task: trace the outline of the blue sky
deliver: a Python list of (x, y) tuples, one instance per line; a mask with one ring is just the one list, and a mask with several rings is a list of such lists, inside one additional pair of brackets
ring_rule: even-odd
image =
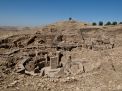
[(32, 26), (38, 25), (51, 23), (62, 20), (66, 20), (70, 17), (72, 17), (74, 19), (81, 21), (91, 22), (106, 21), (122, 21), (122, 0), (0, 0), (0, 25), (9, 25), (14, 26), (12, 25), (19, 26), (26, 26), (34, 25)]

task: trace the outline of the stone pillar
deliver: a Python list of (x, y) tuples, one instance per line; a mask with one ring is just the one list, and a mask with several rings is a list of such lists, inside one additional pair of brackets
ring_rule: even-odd
[(50, 57), (50, 65), (51, 69), (56, 69), (58, 66), (58, 57), (57, 56), (55, 57)]
[(38, 55), (38, 51), (36, 49), (35, 52), (36, 58)]
[(58, 64), (59, 66), (60, 56), (61, 52), (60, 51), (56, 51), (56, 56), (57, 58)]
[(70, 56), (69, 54), (67, 62), (69, 63), (72, 62), (71, 54)]
[(48, 60), (48, 55), (46, 53), (44, 57), (45, 57), (45, 66), (47, 66)]
[(47, 44), (50, 44), (48, 45), (52, 44), (52, 39), (48, 38), (47, 40)]

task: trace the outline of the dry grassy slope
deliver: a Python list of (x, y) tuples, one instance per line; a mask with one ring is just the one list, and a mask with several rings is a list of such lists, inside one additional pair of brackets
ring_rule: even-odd
[(37, 31), (39, 30), (36, 28), (31, 28), (33, 27), (27, 28), (23, 28), (25, 27), (20, 28), (18, 27), (14, 27), (14, 28), (13, 30), (11, 26), (9, 30), (9, 27), (0, 27), (0, 38), (6, 37), (4, 38), (11, 36), (21, 34), (32, 34), (36, 32)]
[(48, 33), (50, 30), (51, 29), (57, 30), (57, 32), (64, 34), (74, 33), (78, 32), (76, 31), (83, 27), (85, 27), (91, 25), (86, 23), (75, 21), (61, 21), (59, 22), (55, 22), (57, 23), (50, 24), (41, 28), (40, 27), (40, 31), (44, 29), (45, 29), (46, 32), (46, 29)]
[(14, 27), (13, 31), (11, 27), (11, 29), (7, 29), (9, 28), (7, 27), (2, 28), (4, 29), (0, 28), (0, 37), (5, 36), (9, 36), (19, 34), (25, 34), (23, 33), (27, 34), (31, 33), (32, 34), (40, 30), (41, 31), (43, 30), (41, 29), (47, 28), (49, 33), (50, 29), (57, 29), (59, 33), (60, 32), (61, 32), (65, 34), (66, 33), (70, 33), (70, 32), (74, 33), (78, 32), (76, 31), (82, 28), (95, 28), (104, 29), (106, 31), (114, 31), (120, 29), (122, 29), (122, 25), (112, 26), (102, 26), (104, 27), (100, 26), (92, 26), (91, 24), (83, 22), (80, 22), (72, 20), (73, 21), (62, 21), (47, 25), (48, 26), (41, 26), (40, 28), (40, 26), (33, 28), (27, 29), (29, 28), (22, 28)]

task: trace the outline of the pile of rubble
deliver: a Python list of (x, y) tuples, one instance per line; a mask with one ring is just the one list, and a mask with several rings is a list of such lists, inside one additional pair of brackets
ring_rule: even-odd
[[(13, 30), (10, 35), (0, 37), (0, 90), (7, 90), (11, 91), (15, 90), (30, 91), (28, 90), (45, 91), (92, 91), (107, 91), (122, 90), (122, 63), (121, 61), (122, 57), (122, 27), (117, 25), (116, 27), (102, 26), (104, 27), (85, 25), (75, 21), (66, 21), (60, 23), (52, 24), (41, 28), (37, 28), (33, 29), (33, 28), (25, 33), (25, 31), (16, 31), (16, 34)], [(24, 28), (27, 29), (29, 28)]]
[[(67, 58), (65, 64), (63, 63), (62, 58), (65, 54), (66, 51), (71, 51), (74, 49), (79, 49), (85, 48), (89, 50), (97, 51), (102, 50), (111, 49), (115, 47), (115, 40), (116, 36), (112, 35), (105, 35), (108, 33), (103, 30), (104, 29), (96, 28), (81, 28), (76, 30), (73, 26), (70, 32), (66, 34), (63, 29), (58, 30), (57, 28), (48, 28), (44, 27), (41, 31), (38, 31), (34, 34), (23, 34), (15, 35), (0, 39), (0, 56), (2, 59), (3, 60), (7, 60), (7, 62), (9, 63), (5, 64), (7, 68), (13, 69), (16, 72), (20, 73), (24, 73), (34, 75), (46, 76), (44, 75), (50, 76), (54, 76), (59, 74), (63, 72), (64, 73), (67, 75), (72, 74), (77, 74), (85, 72), (85, 71), (82, 60), (80, 59), (76, 61), (75, 59)], [(68, 59), (72, 60), (69, 63)]]

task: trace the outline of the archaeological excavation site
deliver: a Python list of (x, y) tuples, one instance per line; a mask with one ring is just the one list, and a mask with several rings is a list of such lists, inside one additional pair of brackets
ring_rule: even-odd
[(0, 27), (0, 91), (122, 91), (122, 24), (115, 25), (103, 26), (92, 26), (91, 24), (70, 20), (68, 21), (62, 21), (47, 25), (32, 28), (30, 27), (21, 28), (15, 27)]

